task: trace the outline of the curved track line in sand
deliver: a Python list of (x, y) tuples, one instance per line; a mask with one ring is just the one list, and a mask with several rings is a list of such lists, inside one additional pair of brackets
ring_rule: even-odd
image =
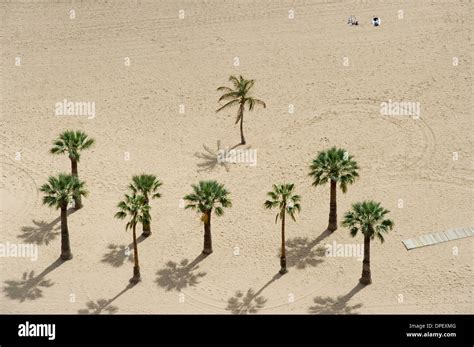
[[(210, 283), (203, 284), (202, 283), (180, 291), (193, 300), (185, 302), (197, 307), (205, 307), (214, 309), (217, 312), (227, 311), (226, 308), (228, 303), (228, 299), (235, 294), (236, 290), (240, 289), (245, 296), (247, 290), (252, 289), (257, 293), (260, 288), (265, 286), (264, 282), (257, 285), (252, 285), (242, 288), (232, 288), (222, 283), (218, 285)], [(272, 296), (263, 307), (258, 310), (260, 313), (277, 308), (293, 304), (312, 296), (331, 288), (328, 283), (327, 285), (319, 279), (316, 274), (311, 284), (305, 285), (298, 284), (294, 286), (295, 290), (288, 290), (288, 294), (294, 294), (294, 301), (290, 303), (287, 296), (278, 297)], [(388, 188), (393, 187), (410, 186), (418, 184), (426, 185), (427, 184), (450, 185), (462, 190), (470, 190), (465, 185), (454, 182), (447, 182), (418, 178), (417, 180), (408, 182), (380, 183), (374, 189)], [(277, 285), (277, 281), (286, 281), (288, 277), (283, 276), (275, 281), (263, 290), (261, 291), (260, 295), (266, 298), (265, 292), (271, 289), (271, 285)], [(392, 305), (375, 305), (373, 307), (388, 307)], [(221, 298), (216, 298), (216, 293), (222, 293)], [(290, 269), (290, 271), (305, 271), (297, 269)], [(393, 201), (397, 200), (400, 196), (394, 196)], [(321, 241), (319, 245), (323, 245), (325, 241)], [(444, 303), (443, 304), (448, 305), (451, 303)], [(464, 303), (455, 303), (459, 305)], [(318, 266), (324, 266), (324, 262), (323, 264)]]
[[(6, 210), (2, 210), (2, 223), (10, 222), (17, 219), (18, 216), (30, 213), (36, 205), (38, 200), (39, 194), (38, 187), (35, 180), (33, 178), (26, 170), (19, 165), (5, 162), (0, 162), (2, 178), (2, 184), (1, 189), (9, 192), (14, 196), (18, 198), (20, 190), (25, 192), (22, 197), (20, 204), (10, 204), (6, 205)], [(10, 180), (10, 178), (15, 178), (15, 180)], [(14, 199), (14, 201), (19, 199)]]
[[(367, 98), (355, 98), (344, 100), (335, 105), (317, 110), (317, 116), (288, 125), (283, 132), (294, 133), (307, 126), (322, 122), (327, 117), (340, 117), (344, 114), (367, 117), (368, 121), (374, 121), (382, 119), (397, 128), (401, 138), (408, 142), (408, 146), (413, 148), (413, 152), (418, 148), (422, 148), (416, 155), (414, 159), (407, 161), (396, 160), (391, 162), (390, 167), (390, 172), (401, 173), (413, 168), (427, 166), (434, 157), (436, 146), (436, 137), (434, 132), (428, 124), (423, 118), (417, 119), (407, 119), (403, 121), (386, 116), (380, 115), (380, 104), (383, 100)], [(369, 170), (374, 171), (382, 167), (375, 165), (364, 168)], [(385, 159), (378, 164), (387, 163)], [(322, 129), (321, 134), (326, 134)], [(400, 153), (397, 155), (402, 155), (406, 153)], [(355, 119), (353, 122), (357, 123)]]

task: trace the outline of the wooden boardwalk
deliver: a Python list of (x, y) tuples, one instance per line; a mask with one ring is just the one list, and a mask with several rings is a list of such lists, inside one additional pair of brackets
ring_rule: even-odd
[(455, 240), (472, 236), (474, 236), (474, 227), (465, 227), (463, 228), (457, 228), (430, 234), (428, 234), (413, 238), (404, 240), (402, 241), (405, 246), (408, 250), (421, 247), (432, 245), (439, 243), (444, 242)]

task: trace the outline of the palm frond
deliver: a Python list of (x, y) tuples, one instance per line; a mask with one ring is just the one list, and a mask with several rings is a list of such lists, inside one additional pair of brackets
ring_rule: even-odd
[(389, 211), (383, 208), (379, 202), (369, 201), (358, 202), (353, 204), (351, 209), (344, 214), (342, 225), (349, 228), (351, 235), (355, 236), (359, 230), (371, 239), (378, 238), (383, 244), (384, 240), (383, 233), (388, 233), (388, 231), (392, 230), (394, 225), (393, 221), (389, 219), (384, 219), (384, 215), (388, 213)]
[(280, 210), (276, 217), (277, 222), (278, 217), (282, 218), (284, 212), (288, 213), (293, 220), (295, 220), (295, 213), (301, 211), (301, 206), (299, 202), (302, 198), (298, 195), (293, 193), (294, 189), (294, 184), (289, 183), (277, 185), (273, 183), (272, 187), (273, 189), (265, 194), (270, 198), (264, 202), (264, 208), (271, 209), (276, 207)]
[(219, 88), (218, 86), (217, 91), (230, 92), (234, 92), (234, 90), (228, 87), (222, 86), (220, 87)]
[(316, 157), (312, 162), (310, 166), (310, 171), (309, 175), (313, 178), (313, 186), (323, 185), (331, 181), (339, 182), (339, 186), (343, 193), (346, 193), (349, 184), (353, 184), (358, 176), (358, 170), (359, 168), (352, 155), (350, 155), (345, 149), (333, 147), (327, 150), (319, 152)]
[(229, 197), (230, 194), (223, 185), (215, 181), (201, 181), (196, 185), (192, 184), (193, 193), (189, 194), (184, 197), (184, 200), (188, 202), (185, 209), (192, 209), (204, 214), (209, 213), (214, 209), (216, 215), (220, 216), (224, 213), (224, 209), (232, 207), (232, 203)]
[(239, 103), (239, 101), (240, 100), (236, 99), (234, 100), (233, 100), (225, 104), (216, 110), (216, 112), (218, 112), (226, 108), (228, 108)]
[(71, 130), (67, 130), (59, 135), (58, 139), (53, 142), (53, 146), (50, 150), (50, 153), (55, 154), (62, 154), (67, 153), (70, 158), (79, 161), (80, 157), (80, 151), (90, 148), (95, 142), (95, 140), (89, 137), (85, 132)]
[(218, 102), (229, 100), (233, 100), (238, 99), (239, 95), (239, 93), (235, 91), (234, 91), (223, 94), (219, 99)]
[(52, 207), (60, 208), (68, 204), (71, 199), (76, 196), (87, 196), (87, 192), (85, 188), (85, 183), (76, 177), (69, 174), (62, 173), (56, 176), (51, 176), (48, 178), (48, 182), (42, 185), (39, 190), (44, 193), (43, 204)]

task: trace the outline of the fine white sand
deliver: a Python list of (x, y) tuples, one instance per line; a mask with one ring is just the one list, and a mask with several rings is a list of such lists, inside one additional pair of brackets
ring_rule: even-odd
[[(1, 41), (1, 212), (1, 243), (38, 243), (39, 260), (10, 257), (0, 258), (0, 311), (7, 313), (225, 313), (229, 312), (288, 313), (473, 313), (473, 237), (407, 251), (401, 240), (450, 228), (474, 225), (473, 211), (472, 2), (468, 1), (213, 1), (13, 1), (0, 3)], [(324, 257), (317, 249), (332, 242), (362, 244), (362, 235), (352, 238), (344, 227), (316, 243), (328, 224), (329, 186), (312, 188), (307, 168), (317, 152), (335, 145), (349, 150), (361, 166), (360, 178), (344, 195), (338, 191), (338, 219), (354, 202), (370, 198), (381, 202), (397, 225), (384, 244), (372, 242), (372, 285), (362, 288), (357, 286), (363, 264), (354, 257)], [(83, 130), (97, 141), (95, 147), (83, 152), (78, 170), (90, 193), (83, 209), (68, 216), (73, 259), (56, 267), (60, 249), (58, 211), (44, 206), (38, 189), (50, 175), (71, 170), (66, 156), (52, 156), (48, 152), (56, 135), (66, 129)], [(208, 148), (232, 146), (240, 140), (234, 110), (217, 114), (218, 86), (225, 85), (231, 73), (256, 80), (253, 93), (268, 105), (245, 115), (245, 133), (249, 147), (257, 150), (257, 165), (231, 164), (228, 171), (220, 165), (201, 172), (204, 160), (194, 156)], [(123, 248), (132, 242), (131, 232), (125, 232), (125, 222), (112, 218), (132, 176), (143, 172), (156, 174), (163, 182), (161, 199), (152, 202), (152, 236), (138, 244), (143, 281), (131, 289), (126, 289), (134, 264), (124, 257)], [(233, 206), (221, 218), (213, 218), (214, 253), (205, 259), (198, 258), (202, 249), (203, 229), (197, 213), (179, 208), (179, 199), (191, 192), (190, 185), (204, 179), (216, 179), (230, 189)], [(279, 267), (280, 226), (274, 224), (274, 211), (264, 210), (263, 203), (272, 183), (293, 182), (302, 198), (302, 213), (287, 224), (289, 274), (274, 279)], [(389, 100), (421, 103), (421, 119), (380, 115), (380, 104)], [(96, 116), (55, 116), (55, 103), (64, 100), (96, 102)], [(346, 24), (348, 15), (355, 15), (361, 24), (355, 28)], [(374, 14), (383, 20), (377, 29), (369, 23)], [(15, 57), (21, 57), (21, 66), (15, 66)], [(234, 57), (239, 57), (240, 66), (234, 66)], [(70, 19), (70, 10), (75, 9), (75, 19)], [(287, 18), (293, 8), (295, 19)], [(287, 112), (291, 103), (295, 113)], [(186, 17), (179, 19), (181, 8)]]

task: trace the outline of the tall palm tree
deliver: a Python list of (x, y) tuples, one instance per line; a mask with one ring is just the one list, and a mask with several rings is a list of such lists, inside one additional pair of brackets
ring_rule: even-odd
[(198, 185), (192, 185), (193, 193), (187, 195), (183, 198), (188, 202), (185, 208), (195, 210), (201, 214), (201, 219), (204, 224), (204, 241), (203, 254), (211, 254), (213, 251), (212, 247), (211, 228), (211, 216), (213, 209), (217, 216), (222, 216), (225, 208), (231, 207), (232, 205), (229, 195), (230, 194), (223, 185), (213, 180), (209, 181), (200, 181)]
[(67, 212), (68, 202), (76, 196), (86, 196), (85, 183), (81, 181), (75, 176), (64, 174), (60, 174), (57, 176), (50, 176), (48, 179), (48, 183), (43, 184), (40, 188), (40, 191), (44, 193), (43, 204), (60, 209), (61, 229), (61, 253), (60, 258), (63, 260), (70, 260), (73, 256), (71, 252), (67, 219)]
[(393, 221), (389, 219), (385, 219), (385, 215), (390, 212), (382, 207), (379, 202), (369, 201), (364, 201), (362, 202), (358, 202), (352, 205), (352, 209), (345, 213), (342, 225), (349, 228), (351, 234), (354, 238), (360, 230), (364, 237), (364, 253), (362, 274), (360, 280), (361, 284), (367, 285), (372, 283), (370, 265), (370, 241), (377, 237), (383, 244), (384, 238), (383, 234), (393, 229), (394, 225)]
[(300, 201), (301, 199), (299, 195), (294, 194), (294, 184), (283, 184), (279, 185), (273, 185), (273, 190), (267, 193), (267, 195), (270, 199), (264, 202), (264, 207), (267, 209), (271, 209), (275, 207), (279, 209), (274, 222), (277, 223), (279, 217), (281, 221), (281, 245), (280, 266), (281, 264), (280, 274), (284, 274), (287, 272), (286, 263), (285, 231), (285, 218), (287, 213), (295, 222), (295, 212), (300, 212), (301, 210)]
[[(133, 176), (132, 182), (129, 186), (130, 190), (135, 194), (140, 193), (144, 198), (144, 203), (148, 205), (150, 210), (149, 202), (150, 198), (153, 199), (157, 199), (161, 197), (161, 193), (157, 192), (158, 188), (163, 184), (155, 175), (142, 174)], [(144, 220), (143, 227), (143, 236), (147, 237), (151, 235), (151, 216), (150, 216)]]
[[(55, 154), (67, 154), (71, 162), (71, 175), (78, 177), (78, 169), (77, 164), (80, 159), (80, 153), (82, 150), (90, 148), (94, 144), (95, 140), (87, 136), (88, 135), (81, 131), (66, 130), (59, 135), (58, 139), (54, 141), (53, 146), (50, 150), (50, 153)], [(76, 209), (80, 209), (82, 206), (82, 201), (80, 196), (76, 196), (74, 199), (74, 205)]]
[(330, 207), (328, 228), (327, 229), (332, 232), (337, 229), (337, 201), (336, 203), (337, 182), (343, 193), (347, 193), (347, 186), (353, 183), (359, 175), (358, 172), (358, 164), (348, 152), (341, 148), (333, 147), (327, 150), (319, 152), (317, 156), (313, 161), (310, 167), (310, 171), (309, 175), (314, 179), (312, 186), (323, 185), (330, 181)]
[(136, 233), (136, 227), (138, 223), (145, 223), (149, 215), (149, 205), (145, 203), (145, 199), (143, 195), (136, 195), (138, 194), (129, 195), (125, 194), (124, 200), (120, 202), (117, 206), (120, 210), (115, 214), (115, 218), (124, 219), (128, 214), (129, 220), (126, 225), (126, 230), (132, 229), (133, 235), (134, 259), (133, 277), (130, 279), (130, 283), (137, 284), (141, 279), (138, 252), (138, 247)]
[(216, 89), (219, 91), (226, 92), (219, 98), (219, 102), (223, 101), (227, 103), (216, 110), (216, 112), (238, 105), (238, 111), (235, 124), (240, 123), (240, 127), (241, 145), (247, 144), (246, 143), (243, 132), (243, 119), (245, 107), (247, 105), (248, 110), (252, 111), (256, 105), (260, 105), (266, 108), (265, 102), (250, 96), (250, 90), (253, 86), (256, 80), (247, 80), (240, 76), (238, 78), (230, 75), (229, 80), (233, 84), (233, 88), (223, 86)]

